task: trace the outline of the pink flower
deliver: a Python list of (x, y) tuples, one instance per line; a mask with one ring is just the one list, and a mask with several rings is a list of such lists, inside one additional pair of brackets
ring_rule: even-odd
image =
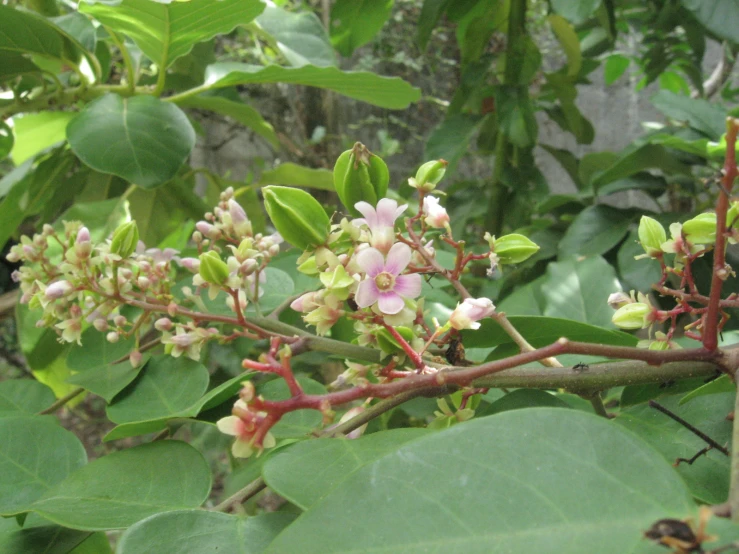
[(374, 209), (369, 203), (363, 201), (355, 204), (355, 208), (366, 217), (354, 219), (352, 223), (357, 226), (367, 225), (371, 232), (371, 245), (386, 254), (395, 241), (395, 236), (394, 225), (397, 218), (401, 216), (407, 207), (407, 205), (398, 206), (397, 202), (387, 198), (382, 198)]
[(423, 200), (423, 212), (426, 216), (425, 221), (429, 226), (437, 228), (443, 228), (448, 224), (450, 220), (446, 209), (441, 206), (438, 199), (432, 196), (426, 196)]
[(361, 309), (377, 303), (381, 313), (391, 315), (399, 313), (405, 306), (404, 298), (416, 298), (421, 292), (421, 278), (419, 274), (400, 275), (410, 262), (411, 256), (411, 250), (409, 246), (403, 243), (396, 243), (390, 249), (385, 259), (380, 251), (374, 248), (368, 248), (360, 252), (357, 256), (357, 263), (366, 274), (366, 279), (360, 283), (354, 300)]
[(449, 322), (452, 327), (458, 330), (467, 329), (479, 329), (481, 325), (478, 321), (484, 318), (490, 317), (495, 312), (495, 307), (490, 299), (486, 298), (481, 298), (475, 299), (471, 298), (467, 298), (455, 308), (449, 318)]

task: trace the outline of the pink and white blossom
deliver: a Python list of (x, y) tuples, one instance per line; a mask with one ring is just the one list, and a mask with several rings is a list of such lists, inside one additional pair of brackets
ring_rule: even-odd
[(396, 243), (390, 248), (386, 259), (377, 248), (368, 248), (360, 252), (357, 256), (357, 263), (366, 275), (365, 279), (360, 283), (356, 293), (355, 300), (360, 308), (370, 307), (376, 303), (383, 314), (393, 315), (399, 313), (405, 306), (404, 298), (415, 298), (421, 293), (421, 277), (417, 274), (400, 275), (409, 263), (412, 255), (410, 247), (403, 243)]
[(234, 406), (234, 411), (239, 413), (242, 417), (234, 415), (225, 417), (217, 421), (216, 426), (223, 433), (237, 437), (232, 447), (232, 452), (235, 457), (244, 458), (248, 458), (253, 453), (255, 449), (260, 451), (265, 448), (271, 448), (276, 445), (276, 441), (273, 435), (269, 432), (265, 434), (260, 444), (256, 444), (255, 437), (261, 423), (262, 424), (267, 414), (263, 412), (253, 412), (243, 400), (237, 400)]
[(450, 219), (446, 209), (440, 205), (438, 198), (431, 196), (426, 196), (423, 200), (423, 212), (426, 216), (425, 221), (430, 227), (441, 228), (446, 227), (449, 223)]
[(406, 204), (399, 206), (397, 202), (387, 198), (382, 198), (374, 209), (369, 203), (363, 201), (355, 204), (355, 208), (366, 217), (354, 219), (352, 223), (357, 226), (366, 225), (369, 227), (371, 234), (370, 244), (383, 253), (387, 253), (395, 241), (395, 232), (394, 228), (395, 222), (404, 212), (408, 205)]
[(458, 330), (467, 329), (479, 329), (481, 325), (479, 320), (492, 316), (495, 311), (495, 307), (490, 299), (486, 298), (468, 298), (458, 305), (449, 317), (449, 324), (454, 328)]

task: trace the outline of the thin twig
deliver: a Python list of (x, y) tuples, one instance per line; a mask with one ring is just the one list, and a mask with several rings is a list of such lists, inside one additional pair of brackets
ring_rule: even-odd
[(63, 397), (59, 399), (52, 404), (47, 408), (39, 412), (38, 415), (43, 415), (50, 414), (54, 412), (65, 405), (70, 401), (85, 391), (85, 388), (79, 387)]
[(658, 410), (680, 424), (700, 438), (713, 448), (728, 456), (730, 455), (728, 449), (718, 443), (713, 439), (677, 415), (654, 400), (649, 400), (649, 406)]

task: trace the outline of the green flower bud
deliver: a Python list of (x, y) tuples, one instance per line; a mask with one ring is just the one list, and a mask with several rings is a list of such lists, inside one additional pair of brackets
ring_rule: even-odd
[(693, 244), (714, 244), (716, 239), (716, 213), (702, 213), (685, 222), (682, 227), (683, 233), (687, 240)]
[(437, 160), (424, 163), (418, 170), (414, 178), (409, 179), (410, 186), (426, 192), (432, 191), (444, 176), (448, 162), (442, 159)]
[(489, 242), (493, 251), (498, 257), (498, 263), (503, 264), (515, 264), (523, 262), (536, 253), (541, 248), (525, 236), (518, 234), (509, 234), (496, 239), (492, 237)]
[(662, 255), (662, 251), (661, 246), (667, 239), (666, 233), (664, 227), (656, 220), (647, 216), (642, 216), (639, 226), (638, 231), (639, 240), (647, 255), (651, 257), (658, 257)]
[(647, 317), (651, 311), (649, 304), (637, 302), (624, 305), (615, 312), (612, 318), (612, 322), (617, 326), (623, 329), (640, 329), (647, 326)]
[(139, 232), (135, 221), (131, 221), (120, 225), (114, 232), (110, 247), (111, 252), (125, 258), (129, 257), (136, 249), (139, 239)]
[(379, 200), (386, 196), (389, 180), (389, 172), (386, 164), (380, 157), (373, 154), (362, 144), (357, 142), (352, 149), (344, 152), (338, 158), (333, 171), (333, 177), (335, 189), (341, 201), (351, 214), (356, 217), (362, 215), (355, 209), (355, 204), (361, 201), (369, 202), (374, 207)]
[(227, 264), (222, 261), (218, 253), (214, 251), (209, 251), (199, 255), (200, 262), (199, 273), (202, 278), (207, 282), (214, 285), (223, 285), (228, 280), (229, 274), (229, 270)]
[(264, 204), (270, 218), (276, 229), (285, 240), (294, 246), (303, 250), (324, 244), (328, 238), (329, 224), (329, 218), (323, 208), (309, 193), (296, 188), (277, 186), (263, 187)]

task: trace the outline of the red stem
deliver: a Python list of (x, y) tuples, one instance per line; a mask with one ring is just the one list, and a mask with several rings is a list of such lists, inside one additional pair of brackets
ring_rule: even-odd
[(425, 364), (420, 354), (417, 353), (403, 337), (399, 334), (395, 328), (382, 321), (382, 324), (385, 328), (400, 345), (412, 361), (414, 365), (419, 371), (424, 369)]

